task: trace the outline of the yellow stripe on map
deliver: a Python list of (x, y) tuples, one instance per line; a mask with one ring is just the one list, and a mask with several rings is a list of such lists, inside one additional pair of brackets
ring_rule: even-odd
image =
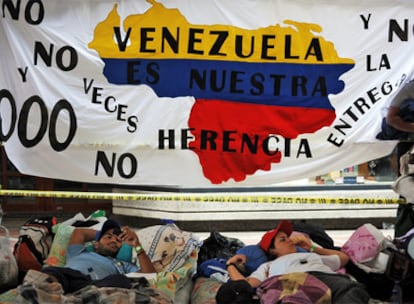
[(219, 202), (234, 203), (238, 202), (243, 203), (281, 203), (304, 204), (394, 204), (403, 204), (407, 202), (403, 199), (391, 198), (362, 198), (348, 197), (350, 198), (316, 197), (284, 196), (270, 195), (242, 195), (224, 194), (226, 195), (212, 194), (157, 194), (117, 193), (89, 192), (50, 191), (18, 190), (13, 190), (1, 189), (0, 194), (2, 196), (44, 197), (88, 199), (136, 201), (151, 201), (198, 202)]

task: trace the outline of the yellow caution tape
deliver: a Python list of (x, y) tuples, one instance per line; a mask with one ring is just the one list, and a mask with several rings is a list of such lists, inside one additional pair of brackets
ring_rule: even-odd
[(150, 194), (124, 193), (83, 192), (57, 191), (11, 190), (0, 189), (0, 196), (46, 197), (86, 199), (114, 200), (133, 201), (158, 201), (193, 202), (200, 203), (204, 202), (247, 203), (281, 203), (304, 204), (388, 204), (404, 204), (407, 202), (403, 199), (393, 198), (359, 198), (351, 197), (347, 198), (317, 197), (283, 196), (269, 195), (233, 195), (227, 194), (223, 195), (215, 194)]

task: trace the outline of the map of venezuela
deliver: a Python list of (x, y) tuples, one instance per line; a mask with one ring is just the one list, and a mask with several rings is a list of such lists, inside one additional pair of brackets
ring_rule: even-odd
[(194, 138), (190, 144), (192, 151), (197, 154), (204, 176), (214, 184), (219, 184), (229, 180), (242, 181), (259, 170), (270, 170), (272, 163), (282, 162), (281, 150), (268, 148), (275, 136), (291, 139), (297, 138), (300, 134), (313, 133), (324, 127), (331, 125), (337, 115), (328, 98), (329, 94), (337, 94), (343, 91), (345, 84), (338, 78), (354, 67), (354, 60), (346, 58), (339, 58), (333, 44), (317, 34), (323, 30), (319, 25), (286, 20), (281, 24), (255, 29), (245, 29), (229, 25), (210, 25), (190, 24), (178, 9), (170, 9), (155, 1), (147, 1), (152, 5), (145, 13), (130, 15), (121, 22), (116, 3), (106, 19), (96, 26), (93, 39), (89, 44), (90, 48), (96, 50), (104, 63), (104, 75), (110, 83), (118, 85), (147, 85), (160, 97), (170, 97), (193, 96), (195, 101), (188, 119), (188, 125)]

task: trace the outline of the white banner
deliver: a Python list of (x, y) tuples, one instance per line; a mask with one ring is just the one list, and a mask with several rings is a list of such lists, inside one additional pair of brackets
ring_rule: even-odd
[(10, 159), (20, 172), (31, 175), (85, 182), (120, 184), (195, 187), (223, 187), (267, 185), (319, 175), (388, 155), (397, 142), (376, 139), (389, 102), (403, 84), (413, 78), (414, 54), (413, 49), (414, 5), (413, 1), (299, 0), (282, 1), (216, 0), (108, 1), (2, 0), (0, 34), (1, 56), (0, 84), (1, 138)]

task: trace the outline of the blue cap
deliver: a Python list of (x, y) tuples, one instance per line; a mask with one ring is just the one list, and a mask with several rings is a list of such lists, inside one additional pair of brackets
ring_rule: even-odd
[(99, 241), (101, 238), (108, 230), (113, 229), (114, 229), (114, 234), (119, 235), (121, 232), (121, 227), (118, 222), (110, 219), (105, 221), (100, 231), (97, 232), (95, 239), (97, 241)]

